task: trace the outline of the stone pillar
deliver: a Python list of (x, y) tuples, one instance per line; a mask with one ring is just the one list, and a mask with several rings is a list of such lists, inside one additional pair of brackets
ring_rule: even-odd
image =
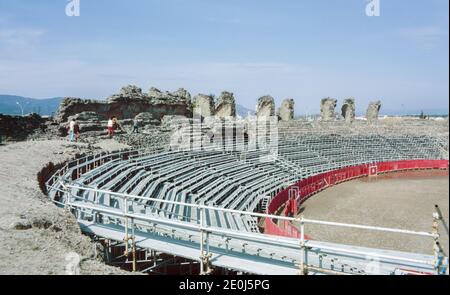
[(379, 101), (374, 101), (369, 103), (366, 114), (366, 118), (368, 122), (373, 122), (378, 120), (379, 111), (381, 107), (381, 101), (377, 100)]
[(214, 114), (214, 98), (211, 96), (202, 94), (198, 94), (198, 95), (194, 97), (193, 104), (193, 112), (200, 115), (204, 118), (213, 116)]
[(284, 99), (279, 109), (278, 110), (278, 115), (281, 121), (288, 121), (293, 120), (294, 116), (294, 106), (295, 104), (294, 99)]
[(256, 116), (259, 117), (270, 117), (275, 115), (275, 107), (274, 98), (268, 95), (259, 98), (258, 101), (256, 108)]
[(341, 113), (345, 121), (349, 123), (353, 122), (355, 118), (355, 102), (354, 98), (347, 98), (349, 99), (345, 99), (341, 108)]
[(215, 115), (220, 118), (231, 117), (235, 117), (236, 115), (236, 110), (235, 101), (233, 93), (225, 91), (223, 91), (220, 96), (215, 105)]
[(336, 119), (335, 109), (337, 101), (336, 99), (330, 98), (329, 97), (321, 100), (321, 105), (320, 109), (321, 115), (321, 120), (324, 121), (331, 121)]

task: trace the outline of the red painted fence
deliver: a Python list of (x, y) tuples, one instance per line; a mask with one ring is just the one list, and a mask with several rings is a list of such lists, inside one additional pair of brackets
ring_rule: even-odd
[[(449, 160), (400, 160), (402, 161), (383, 162), (359, 165), (351, 167), (347, 167), (327, 172), (309, 177), (298, 182), (290, 186), (276, 195), (269, 204), (268, 209), (268, 214), (274, 214), (279, 210), (282, 205), (286, 205), (282, 215), (287, 215), (291, 209), (291, 213), (296, 213), (298, 208), (306, 199), (320, 191), (336, 184), (356, 178), (383, 173), (405, 170), (430, 169), (449, 169)], [(285, 221), (278, 222), (278, 226), (271, 218), (266, 218), (265, 223), (265, 233), (269, 234), (299, 238), (301, 233), (289, 222)], [(297, 202), (292, 202), (294, 197)]]

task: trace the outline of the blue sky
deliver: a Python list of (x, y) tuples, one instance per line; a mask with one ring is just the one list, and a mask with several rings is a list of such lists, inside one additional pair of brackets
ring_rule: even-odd
[(449, 31), (448, 0), (380, 0), (380, 17), (369, 17), (365, 14), (366, 0), (181, 0), (80, 0), (80, 17), (68, 17), (65, 13), (66, 0), (0, 0), (0, 93), (37, 97), (72, 96), (87, 98), (103, 98), (118, 91), (121, 86), (134, 83), (147, 91), (151, 86), (172, 91), (184, 86), (193, 95), (200, 93), (219, 93), (224, 90), (233, 91), (239, 104), (253, 108), (258, 97), (267, 94), (274, 96), (278, 106), (284, 98), (293, 97), (296, 102), (296, 113), (318, 113), (320, 99), (329, 96), (338, 99), (338, 107), (346, 97), (355, 97), (359, 114), (364, 111), (369, 101), (379, 99), (383, 102), (382, 111), (414, 112), (420, 110), (448, 113), (449, 80)]

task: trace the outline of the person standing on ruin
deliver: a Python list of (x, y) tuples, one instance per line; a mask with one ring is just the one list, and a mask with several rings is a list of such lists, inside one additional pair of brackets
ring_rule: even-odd
[(134, 118), (133, 122), (133, 126), (132, 133), (139, 133), (139, 122), (137, 118)]
[(113, 138), (112, 137), (114, 133), (114, 121), (115, 117), (113, 115), (108, 121), (107, 125), (107, 129), (109, 138)]
[(79, 125), (77, 121), (75, 121), (74, 128), (73, 132), (74, 132), (75, 141), (78, 141), (78, 139), (80, 136), (80, 129)]
[(116, 116), (113, 116), (113, 126), (114, 132), (116, 129), (120, 129), (122, 132), (122, 128), (121, 125), (120, 125), (118, 120)]
[(75, 119), (71, 119), (69, 123), (68, 131), (69, 135), (69, 141), (74, 141), (75, 139), (75, 126), (76, 124)]
[(119, 129), (122, 133), (124, 130), (118, 120), (116, 116), (113, 116), (113, 129), (115, 133), (115, 130)]

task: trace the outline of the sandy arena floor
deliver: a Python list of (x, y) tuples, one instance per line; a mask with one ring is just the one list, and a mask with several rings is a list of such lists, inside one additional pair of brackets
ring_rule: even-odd
[[(447, 224), (449, 219), (449, 183), (448, 172), (442, 171), (417, 171), (413, 172), (401, 172), (378, 176), (374, 178), (363, 178), (343, 183), (323, 191), (307, 200), (300, 209), (306, 218), (349, 223), (379, 226), (430, 232), (432, 223), (432, 215), (435, 203), (440, 206)], [(364, 230), (347, 229), (327, 226), (307, 225), (305, 232), (314, 239), (341, 243), (421, 253), (432, 253), (432, 243), (431, 239), (406, 235), (380, 232), (371, 232)], [(449, 243), (448, 235), (441, 225), (440, 229), (441, 241), (448, 256)]]

